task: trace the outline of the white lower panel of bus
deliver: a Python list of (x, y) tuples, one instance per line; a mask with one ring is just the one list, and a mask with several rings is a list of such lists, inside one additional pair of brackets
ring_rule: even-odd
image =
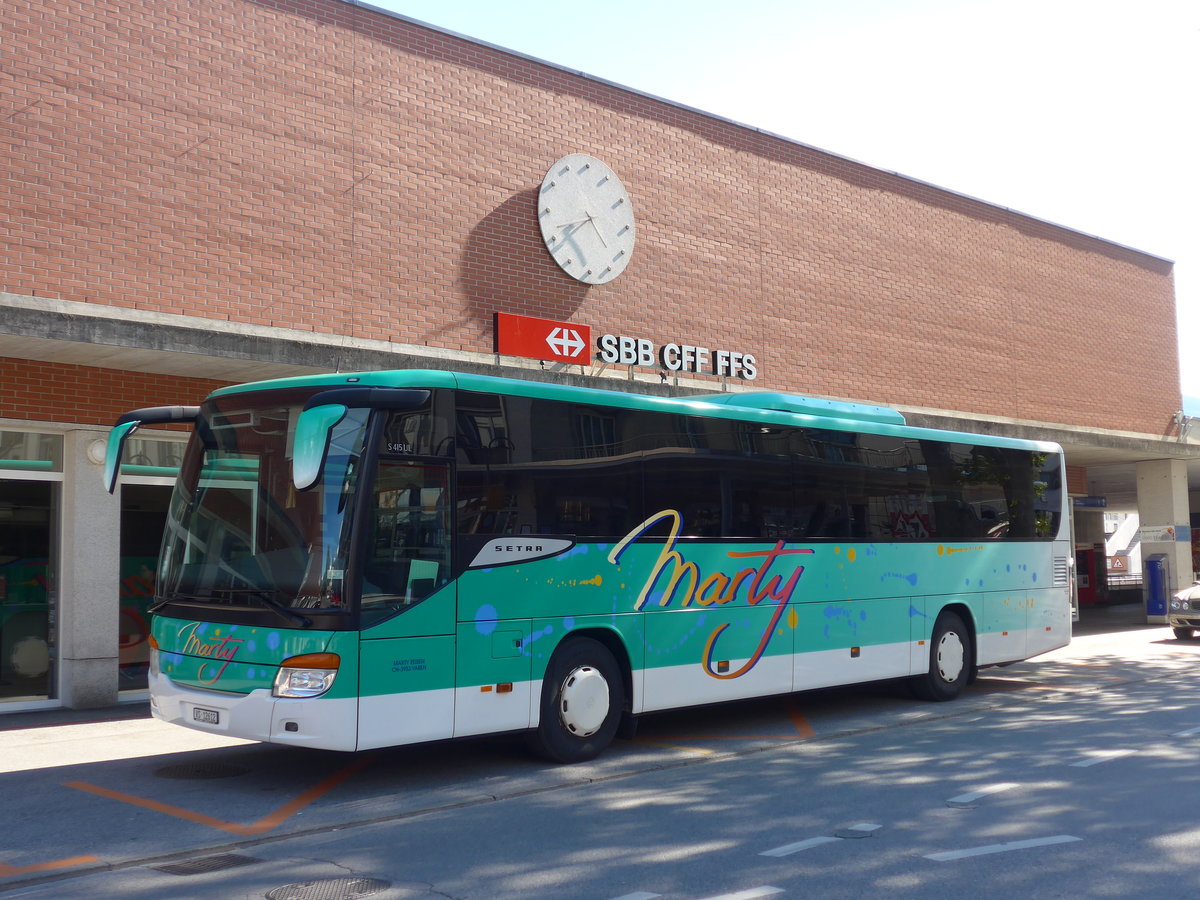
[(475, 686), (460, 688), (455, 691), (454, 733), (455, 737), (525, 729), (538, 723), (537, 702), (533, 699), (541, 697), (541, 681), (536, 683), (537, 689), (535, 694), (533, 682), (525, 681), (504, 685), (506, 691), (500, 692), (500, 685)]
[(1009, 662), (1024, 658), (1030, 633), (1027, 629), (979, 634), (976, 639), (978, 664), (982, 665)]
[(527, 681), (506, 684), (503, 691), (496, 685), (478, 686), (365, 697), (360, 700), (359, 750), (450, 738), (527, 729), (531, 723), (531, 697), (540, 695), (540, 684)]
[(793, 690), (800, 691), (842, 685), (854, 684), (907, 676), (928, 669), (928, 645), (922, 646), (915, 642), (905, 641), (805, 653), (795, 657)]
[(445, 739), (453, 736), (455, 690), (445, 689), (366, 696), (359, 699), (359, 738), (358, 749), (363, 750)]
[(1071, 611), (1069, 603), (1044, 602), (1034, 606), (1029, 615), (1030, 626), (1025, 657), (1031, 657), (1069, 644), (1072, 632)]
[[(748, 671), (736, 677), (719, 678), (709, 675), (699, 663), (693, 662), (682, 665), (649, 668), (643, 672), (644, 704), (640, 711), (661, 710), (787, 692), (792, 689), (791, 657), (786, 656), (763, 657)], [(729, 673), (735, 672), (748, 661), (733, 659), (727, 661)]]
[(1030, 658), (1068, 644), (1071, 630), (1069, 607), (1061, 612), (1046, 612), (1043, 616), (1034, 616), (1035, 626), (1026, 629), (986, 633), (977, 636), (977, 664), (982, 665), (1013, 662)]
[[(764, 657), (750, 670), (736, 678), (720, 679), (708, 675), (699, 664), (691, 664), (650, 669), (645, 672), (645, 711), (665, 709), (900, 677), (926, 670), (928, 663), (928, 646), (906, 641), (887, 644), (813, 652), (791, 656)], [(746, 660), (730, 660), (730, 671), (736, 671)]]
[(267, 690), (256, 690), (244, 695), (190, 689), (179, 685), (162, 675), (150, 675), (151, 708), (153, 715), (161, 720), (203, 731), (274, 743), (334, 750), (356, 750), (357, 701), (353, 699), (277, 699)]

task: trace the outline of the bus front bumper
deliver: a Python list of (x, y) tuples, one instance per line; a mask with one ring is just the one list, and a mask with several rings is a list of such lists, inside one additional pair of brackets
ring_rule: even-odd
[(195, 689), (178, 684), (162, 674), (150, 674), (149, 683), (152, 716), (163, 721), (209, 733), (265, 742), (330, 750), (353, 751), (357, 749), (358, 702), (353, 698), (274, 698), (269, 690), (261, 689), (242, 694)]

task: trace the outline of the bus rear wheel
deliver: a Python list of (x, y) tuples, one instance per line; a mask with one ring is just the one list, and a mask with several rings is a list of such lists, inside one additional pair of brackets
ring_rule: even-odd
[(926, 673), (912, 678), (910, 684), (913, 692), (918, 698), (934, 701), (945, 701), (955, 699), (970, 679), (974, 670), (971, 637), (962, 619), (957, 613), (945, 611), (936, 620), (931, 640), (929, 669)]
[(621, 671), (612, 653), (601, 642), (588, 638), (572, 638), (559, 647), (552, 656), (543, 683), (539, 726), (527, 736), (530, 747), (539, 756), (558, 763), (574, 763), (593, 759), (611, 743), (620, 722), (624, 693)]

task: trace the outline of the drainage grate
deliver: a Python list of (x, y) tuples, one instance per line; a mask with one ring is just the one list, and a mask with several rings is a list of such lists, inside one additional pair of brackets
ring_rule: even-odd
[(282, 886), (268, 892), (265, 896), (267, 900), (354, 900), (382, 892), (391, 886), (390, 882), (372, 878), (350, 877), (339, 877), (298, 883)]
[(199, 762), (163, 767), (154, 772), (156, 777), (172, 779), (184, 779), (195, 780), (228, 778), (247, 774), (248, 768), (216, 762)]
[(261, 859), (234, 854), (223, 854), (183, 862), (152, 867), (154, 870), (169, 874), (183, 876), (202, 874), (263, 862)]

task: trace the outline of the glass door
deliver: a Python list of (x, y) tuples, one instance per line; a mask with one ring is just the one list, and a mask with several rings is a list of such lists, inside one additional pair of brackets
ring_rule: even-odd
[(56, 520), (58, 483), (40, 481), (0, 479), (0, 702), (22, 700), (44, 700), (53, 695), (53, 623), (55, 598)]

